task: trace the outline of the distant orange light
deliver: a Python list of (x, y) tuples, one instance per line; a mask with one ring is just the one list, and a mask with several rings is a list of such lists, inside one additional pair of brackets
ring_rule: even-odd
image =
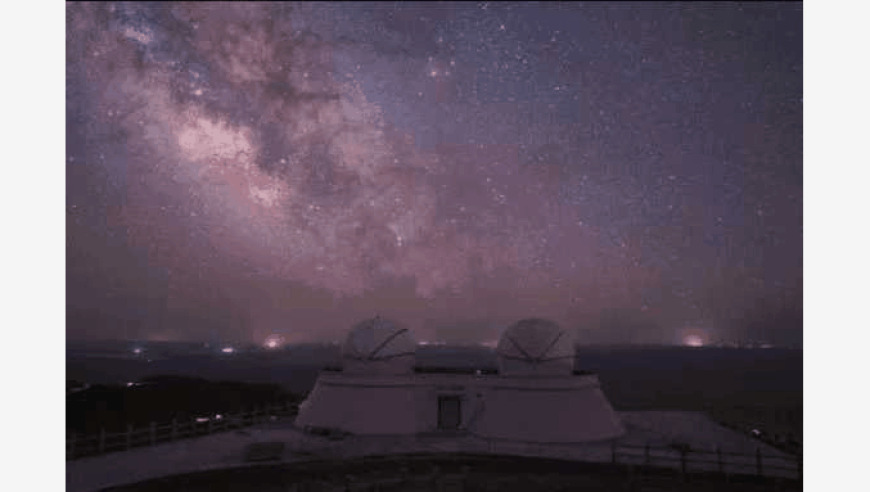
[(704, 345), (703, 339), (697, 335), (691, 334), (683, 337), (683, 345), (693, 347), (700, 347)]
[(264, 342), (264, 346), (269, 349), (274, 349), (279, 347), (284, 344), (285, 341), (283, 336), (275, 334), (271, 334), (273, 335), (268, 336)]

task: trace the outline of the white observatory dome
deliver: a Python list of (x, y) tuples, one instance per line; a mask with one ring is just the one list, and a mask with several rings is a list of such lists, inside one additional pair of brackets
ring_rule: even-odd
[(546, 319), (531, 318), (520, 320), (504, 331), (497, 346), (496, 352), (498, 356), (499, 370), (502, 375), (569, 375), (573, 372), (575, 351), (572, 338), (555, 323)]
[(342, 355), (344, 371), (354, 373), (389, 374), (406, 373), (413, 371), (415, 360), (416, 341), (410, 331), (378, 316), (361, 322), (352, 328), (346, 338), (342, 348)]

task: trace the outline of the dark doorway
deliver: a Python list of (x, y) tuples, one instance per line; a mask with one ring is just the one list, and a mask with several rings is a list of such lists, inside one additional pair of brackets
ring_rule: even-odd
[(458, 430), (461, 420), (461, 401), (459, 396), (438, 396), (438, 430)]

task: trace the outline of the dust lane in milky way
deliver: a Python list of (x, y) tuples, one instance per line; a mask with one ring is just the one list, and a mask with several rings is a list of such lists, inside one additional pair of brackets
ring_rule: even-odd
[(705, 340), (752, 337), (791, 343), (800, 340), (802, 275), (802, 32), (800, 4), (392, 4), (207, 4), (71, 3), (67, 5), (67, 99), (68, 335), (74, 337), (181, 339), (226, 338), (259, 341), (276, 332), (289, 341), (334, 338), (358, 318), (378, 312), (403, 320), (426, 338), (484, 340), (520, 316), (548, 316), (594, 341), (671, 342), (690, 333)]

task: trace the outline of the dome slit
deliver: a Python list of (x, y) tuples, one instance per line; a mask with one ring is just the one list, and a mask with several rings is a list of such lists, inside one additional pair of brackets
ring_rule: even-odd
[[(409, 331), (405, 328), (395, 332), (389, 336), (370, 353), (367, 357), (371, 360), (375, 359), (379, 351), (389, 344), (392, 340), (404, 333)], [(392, 355), (384, 356), (379, 358), (386, 358), (395, 357), (401, 354), (394, 354)]]

